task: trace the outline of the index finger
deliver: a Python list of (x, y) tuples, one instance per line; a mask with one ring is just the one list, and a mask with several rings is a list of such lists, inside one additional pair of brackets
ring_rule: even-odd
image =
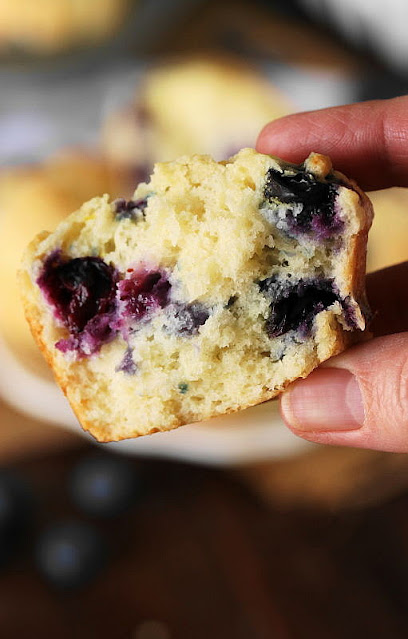
[(371, 190), (395, 186), (408, 186), (408, 95), (390, 100), (378, 100), (289, 115), (269, 123), (260, 133), (257, 143), (257, 150), (263, 153), (275, 155), (292, 162), (298, 163), (303, 161), (312, 150), (330, 156), (336, 169), (355, 179), (364, 190)]

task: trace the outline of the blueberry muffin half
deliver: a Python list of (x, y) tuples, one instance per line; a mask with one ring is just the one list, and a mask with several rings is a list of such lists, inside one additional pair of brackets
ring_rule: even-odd
[(116, 440), (173, 428), (257, 404), (277, 396), (291, 381), (307, 375), (316, 365), (345, 348), (354, 332), (365, 330), (364, 276), (367, 233), (373, 216), (370, 202), (354, 183), (332, 169), (329, 158), (312, 153), (302, 165), (296, 166), (246, 148), (231, 159), (217, 163), (208, 156), (183, 157), (173, 162), (157, 164), (149, 183), (139, 184), (131, 200), (94, 198), (61, 224), (53, 234), (43, 233), (29, 246), (19, 278), (30, 327), (84, 428), (101, 441)]

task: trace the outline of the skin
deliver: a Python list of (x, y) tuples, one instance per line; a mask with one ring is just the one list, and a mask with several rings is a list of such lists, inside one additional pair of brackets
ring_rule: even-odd
[[(306, 379), (293, 383), (281, 399), (281, 412), (286, 423), (296, 435), (315, 442), (408, 453), (408, 261), (404, 263), (372, 274), (367, 279), (367, 290), (371, 308), (376, 312), (371, 328), (375, 339), (354, 347), (327, 362)], [(293, 162), (301, 162), (312, 151), (330, 155), (335, 168), (354, 178), (364, 190), (372, 190), (396, 186), (408, 186), (408, 96), (389, 100), (368, 102), (290, 115), (268, 124), (259, 135), (256, 149), (263, 153), (272, 154)]]

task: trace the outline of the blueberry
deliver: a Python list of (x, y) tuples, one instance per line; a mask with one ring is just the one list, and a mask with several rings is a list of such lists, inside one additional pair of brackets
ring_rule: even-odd
[(130, 276), (119, 283), (119, 293), (120, 299), (124, 304), (125, 310), (123, 314), (128, 316), (132, 320), (141, 320), (150, 312), (163, 307), (167, 306), (169, 293), (171, 286), (165, 275), (158, 271), (150, 271), (142, 270), (133, 272)]
[(6, 470), (0, 470), (0, 565), (4, 564), (17, 549), (22, 542), (25, 534), (31, 522), (32, 514), (32, 497), (30, 492), (24, 481), (21, 478)]
[[(56, 251), (46, 259), (37, 282), (47, 300), (54, 308), (55, 315), (66, 327), (75, 338), (67, 341), (63, 340), (60, 345), (62, 351), (72, 348), (81, 348), (81, 343), (88, 340), (94, 351), (102, 344), (110, 340), (113, 335), (111, 326), (116, 307), (115, 293), (116, 289), (116, 275), (114, 269), (98, 257), (85, 257), (70, 259), (63, 258), (60, 251)], [(77, 337), (86, 329), (89, 334)]]
[(200, 326), (204, 325), (210, 314), (209, 310), (203, 305), (199, 303), (184, 304), (180, 303), (174, 303), (169, 309), (167, 329), (171, 332), (185, 336), (190, 336), (196, 334)]
[(328, 239), (341, 232), (344, 227), (344, 223), (339, 217), (335, 209), (335, 201), (338, 190), (337, 182), (334, 178), (327, 181), (319, 181), (310, 173), (300, 168), (296, 173), (283, 173), (273, 169), (268, 170), (264, 192), (264, 196), (268, 202), (276, 204), (283, 203), (288, 205), (282, 219), (282, 210), (274, 222), (291, 236), (304, 235), (311, 235), (319, 239)]
[(280, 279), (276, 274), (266, 279), (259, 281), (258, 284), (260, 289), (271, 301), (271, 303), (274, 303), (287, 294), (290, 289), (292, 285), (288, 281), (287, 283), (284, 279)]
[(124, 457), (117, 458), (111, 455), (99, 454), (84, 458), (73, 470), (69, 479), (69, 491), (72, 499), (76, 506), (88, 514), (97, 517), (110, 517), (120, 514), (130, 507), (135, 501), (140, 492), (141, 482), (133, 464)]
[(139, 215), (144, 215), (144, 212), (147, 206), (147, 198), (140, 199), (136, 200), (128, 200), (128, 201), (123, 198), (118, 198), (113, 202), (115, 209), (115, 216), (116, 220), (120, 221), (124, 219), (130, 219), (136, 221), (141, 216)]
[[(130, 276), (118, 282), (118, 273), (99, 257), (84, 257), (64, 260), (60, 251), (55, 251), (46, 259), (41, 273), (37, 281), (46, 299), (54, 308), (54, 314), (70, 332), (70, 337), (57, 342), (56, 347), (63, 352), (75, 350), (80, 357), (96, 353), (101, 346), (112, 340), (120, 329), (125, 329), (124, 319), (131, 322), (141, 320), (151, 312), (167, 305), (171, 286), (166, 276), (162, 272), (142, 269), (136, 272), (129, 268)], [(125, 372), (130, 372), (131, 364), (131, 357), (128, 353), (122, 367)], [(119, 289), (120, 312), (116, 293)]]
[[(341, 300), (343, 311), (343, 315), (345, 323), (351, 330), (355, 330), (360, 325), (357, 318), (355, 306), (351, 302), (350, 296), (347, 296), (345, 299)], [(371, 311), (368, 307), (366, 308), (363, 307), (362, 310), (367, 323), (371, 320)]]
[(85, 523), (74, 521), (67, 521), (50, 525), (40, 536), (36, 544), (35, 555), (37, 565), (44, 578), (54, 586), (63, 589), (73, 589), (84, 585), (94, 579), (106, 563), (107, 555), (107, 547), (104, 539), (97, 529)]
[(180, 382), (178, 385), (178, 388), (181, 394), (183, 394), (183, 395), (187, 393), (189, 389), (189, 385), (188, 384), (184, 382)]
[(271, 299), (270, 312), (266, 324), (266, 329), (269, 337), (277, 337), (283, 335), (291, 330), (298, 330), (304, 338), (310, 331), (315, 317), (318, 313), (332, 305), (339, 298), (334, 289), (332, 281), (326, 279), (311, 281), (300, 280), (296, 285), (288, 286), (274, 277), (260, 282), (260, 289)]
[(264, 193), (267, 199), (277, 198), (280, 202), (289, 203), (299, 201), (305, 204), (314, 205), (318, 206), (326, 201), (330, 190), (330, 185), (326, 183), (318, 181), (312, 174), (305, 171), (300, 171), (293, 174), (288, 173), (283, 173), (271, 168), (268, 172)]

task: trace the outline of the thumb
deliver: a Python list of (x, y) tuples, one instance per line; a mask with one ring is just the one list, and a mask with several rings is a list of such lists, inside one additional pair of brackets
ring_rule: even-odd
[(408, 332), (381, 337), (359, 345), (330, 360), (303, 380), (298, 381), (291, 385), (281, 398), (281, 411), (284, 420), (294, 433), (308, 440), (321, 443), (374, 449), (397, 452), (408, 452)]

